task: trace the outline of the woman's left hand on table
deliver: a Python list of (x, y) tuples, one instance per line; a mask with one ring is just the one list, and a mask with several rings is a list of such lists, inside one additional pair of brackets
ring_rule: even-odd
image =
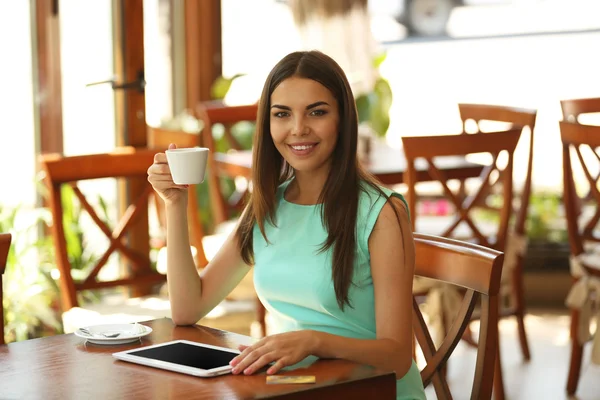
[(236, 374), (244, 373), (246, 375), (252, 374), (268, 364), (273, 363), (267, 371), (267, 374), (274, 374), (284, 367), (298, 363), (313, 353), (317, 344), (317, 332), (305, 330), (272, 335), (264, 338), (251, 346), (240, 346), (239, 350), (243, 352), (229, 363), (234, 367), (231, 373)]

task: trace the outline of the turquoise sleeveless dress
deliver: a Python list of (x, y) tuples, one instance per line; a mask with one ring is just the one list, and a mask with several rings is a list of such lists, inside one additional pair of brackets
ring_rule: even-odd
[[(273, 319), (276, 333), (309, 329), (356, 339), (376, 339), (376, 326), (373, 282), (371, 275), (368, 239), (386, 199), (369, 186), (364, 184), (366, 192), (360, 192), (357, 226), (357, 248), (355, 260), (353, 283), (350, 287), (349, 298), (353, 308), (346, 306), (342, 312), (338, 306), (332, 280), (332, 248), (325, 252), (318, 251), (327, 237), (327, 232), (322, 222), (319, 205), (299, 205), (286, 201), (283, 195), (290, 181), (280, 185), (277, 192), (275, 226), (266, 221), (265, 229), (269, 244), (267, 244), (256, 224), (253, 232), (254, 268), (254, 281), (256, 292)], [(413, 360), (411, 368), (397, 383), (397, 399), (410, 400), (426, 398), (418, 368)], [(400, 195), (382, 187), (384, 193), (404, 199)]]

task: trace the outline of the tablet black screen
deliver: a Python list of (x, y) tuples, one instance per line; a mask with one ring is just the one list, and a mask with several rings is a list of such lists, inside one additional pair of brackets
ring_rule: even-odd
[(185, 343), (173, 343), (173, 344), (132, 352), (131, 355), (173, 363), (206, 370), (225, 366), (229, 365), (229, 363), (237, 354), (219, 350), (192, 345)]

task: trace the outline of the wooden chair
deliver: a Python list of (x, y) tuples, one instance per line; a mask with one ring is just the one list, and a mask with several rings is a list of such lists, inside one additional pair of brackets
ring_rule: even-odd
[[(54, 244), (56, 260), (60, 275), (59, 283), (63, 313), (80, 307), (78, 293), (84, 290), (92, 290), (122, 286), (134, 289), (147, 289), (150, 285), (165, 282), (165, 276), (156, 272), (151, 268), (149, 239), (147, 244), (143, 243), (144, 250), (135, 250), (126, 245), (127, 231), (135, 226), (148, 233), (148, 198), (154, 193), (147, 179), (147, 169), (153, 162), (155, 151), (146, 149), (141, 150), (128, 147), (117, 149), (111, 153), (65, 157), (57, 154), (44, 155), (40, 157), (41, 166), (45, 174), (45, 181), (49, 194), (49, 202), (53, 220), (51, 233)], [(63, 185), (70, 185), (75, 195), (93, 222), (107, 238), (109, 242), (108, 249), (103, 253), (84, 279), (77, 280), (73, 278), (63, 223), (63, 208), (61, 189)], [(143, 190), (139, 199), (129, 199), (129, 205), (121, 219), (111, 227), (104, 223), (90, 202), (78, 186), (78, 182), (103, 178), (127, 178)], [(113, 253), (117, 253), (128, 261), (130, 267), (127, 276), (111, 280), (99, 280), (98, 275)], [(166, 316), (169, 311), (154, 313), (150, 309), (143, 313), (140, 318)], [(124, 312), (124, 308), (117, 307), (115, 313)]]
[[(197, 115), (206, 122), (202, 133), (204, 146), (211, 149), (208, 160), (208, 181), (210, 188), (211, 200), (214, 222), (217, 233), (228, 234), (234, 226), (234, 221), (231, 219), (235, 212), (239, 212), (243, 209), (245, 197), (247, 190), (243, 191), (236, 190), (231, 197), (226, 198), (221, 188), (221, 176), (228, 176), (222, 172), (216, 159), (217, 150), (212, 130), (213, 124), (222, 124), (224, 128), (224, 135), (229, 148), (219, 151), (234, 151), (243, 149), (232, 133), (231, 127), (240, 122), (255, 122), (257, 117), (258, 104), (234, 106), (226, 106), (218, 101), (200, 103), (196, 111)], [(259, 336), (266, 336), (266, 311), (257, 296), (255, 300), (257, 314), (256, 321), (259, 326)], [(249, 281), (252, 274), (248, 274)]]
[[(512, 128), (522, 127), (524, 133), (527, 129), (528, 158), (525, 178), (518, 202), (518, 207), (514, 212), (515, 217), (513, 225), (509, 230), (509, 235), (505, 249), (505, 265), (503, 269), (506, 278), (510, 274), (510, 279), (503, 279), (504, 292), (510, 292), (510, 305), (502, 308), (500, 318), (512, 316), (516, 317), (519, 339), (524, 360), (530, 360), (530, 353), (524, 321), (525, 307), (523, 262), (527, 245), (527, 237), (526, 226), (529, 204), (532, 190), (533, 150), (535, 125), (537, 114), (535, 110), (495, 105), (475, 104), (458, 104), (461, 119), (463, 123), (463, 133), (466, 133), (469, 121), (475, 121), (477, 133), (482, 133), (481, 123), (488, 121), (510, 123)], [(525, 140), (523, 132), (521, 140)]]
[[(203, 147), (201, 132), (196, 133), (192, 133), (179, 130), (172, 130), (153, 127), (148, 127), (148, 147), (163, 152), (164, 152), (172, 142), (181, 148), (186, 147)], [(198, 267), (205, 267), (208, 263), (208, 259), (204, 250), (203, 241), (205, 234), (203, 226), (198, 214), (198, 202), (197, 193), (194, 187), (188, 188), (188, 218), (190, 226), (190, 240), (192, 245), (196, 250), (196, 263)], [(160, 223), (163, 228), (166, 228), (166, 221), (164, 215), (164, 205), (158, 194), (154, 192), (153, 194)], [(203, 121), (205, 125), (209, 122)]]
[(413, 300), (413, 328), (426, 360), (426, 365), (420, 372), (425, 387), (432, 382), (438, 399), (452, 399), (443, 369), (468, 325), (477, 301), (481, 298), (481, 314), (476, 366), (470, 399), (490, 399), (493, 385), (501, 383), (499, 359), (498, 336), (498, 299), (503, 259), (503, 253), (474, 244), (429, 235), (415, 234), (416, 265), (415, 276), (431, 279), (466, 290), (458, 314), (441, 345), (436, 349), (418, 304)]
[[(579, 380), (584, 346), (590, 339), (590, 319), (593, 308), (593, 301), (597, 302), (600, 295), (600, 254), (598, 250), (600, 239), (597, 228), (600, 217), (600, 192), (598, 188), (599, 178), (591, 174), (600, 164), (598, 152), (600, 145), (600, 126), (589, 126), (563, 121), (560, 126), (563, 153), (563, 195), (571, 254), (571, 273), (575, 281), (566, 300), (567, 305), (571, 308), (571, 356), (567, 384), (567, 391), (569, 395), (575, 394)], [(577, 190), (578, 184), (575, 179), (581, 169), (589, 187), (590, 201), (579, 195)], [(592, 346), (592, 362), (600, 365), (600, 332), (597, 326)]]
[(2, 281), (2, 277), (4, 273), (6, 266), (8, 254), (12, 238), (11, 234), (5, 233), (0, 233), (0, 322), (1, 322), (0, 326), (2, 329), (0, 332), (0, 345), (5, 344), (4, 333), (4, 313), (2, 303), (3, 296)]
[(211, 150), (208, 161), (208, 182), (210, 186), (211, 202), (215, 226), (218, 226), (230, 220), (234, 212), (242, 211), (244, 198), (246, 193), (245, 191), (236, 191), (230, 198), (226, 198), (221, 189), (220, 179), (224, 174), (219, 169), (215, 157), (217, 150), (212, 132), (212, 128), (214, 124), (222, 124), (224, 128), (224, 136), (228, 145), (228, 149), (219, 149), (220, 152), (242, 150), (242, 146), (232, 133), (231, 127), (237, 123), (242, 122), (255, 122), (257, 117), (258, 108), (258, 104), (234, 106), (226, 106), (219, 102), (206, 102), (200, 104), (197, 108), (197, 114), (206, 122), (202, 134), (203, 144)]
[(563, 100), (560, 102), (563, 116), (564, 120), (569, 122), (580, 123), (579, 119), (580, 115), (585, 114), (596, 113), (600, 113), (600, 98), (584, 98), (580, 99), (575, 99)]
[[(435, 232), (425, 232), (444, 237), (453, 237), (458, 233), (460, 239), (471, 242), (500, 251), (504, 251), (512, 209), (513, 189), (513, 155), (521, 134), (521, 127), (506, 131), (465, 135), (426, 136), (420, 137), (402, 137), (403, 147), (407, 162), (406, 178), (407, 196), (413, 230), (419, 232), (417, 228), (419, 216), (416, 210), (418, 195), (416, 188), (417, 176), (416, 163), (424, 160), (428, 167), (428, 172), (432, 180), (437, 181), (442, 187), (445, 197), (451, 202), (455, 209), (454, 215), (445, 229), (439, 229)], [(429, 308), (430, 324), (438, 335), (436, 342), (439, 344), (448, 331), (448, 327), (454, 318), (461, 296), (457, 289), (426, 279), (415, 279), (413, 290), (414, 294), (421, 297), (426, 296), (426, 303)], [(491, 156), (492, 162), (484, 167), (478, 180), (479, 187), (464, 199), (460, 197), (458, 190), (452, 191), (448, 181), (437, 165), (444, 162), (444, 156), (466, 156), (474, 153), (486, 153)], [(475, 221), (471, 213), (491, 193), (490, 186), (497, 188), (501, 185), (502, 189), (501, 194), (502, 202), (497, 223), (489, 224), (483, 230)], [(498, 159), (501, 153), (506, 153), (506, 165), (502, 169), (498, 164)], [(499, 382), (496, 396), (499, 400), (503, 398), (503, 385)], [(465, 232), (457, 230), (462, 222), (470, 228)], [(492, 179), (495, 174), (498, 179)]]
[[(573, 122), (574, 123), (582, 123), (579, 117), (589, 114), (600, 114), (600, 97), (598, 98), (587, 98), (563, 100), (560, 102), (563, 116), (563, 121)], [(586, 195), (581, 197), (583, 201), (588, 201), (592, 199), (591, 190)], [(600, 179), (600, 173), (596, 173), (596, 180)]]

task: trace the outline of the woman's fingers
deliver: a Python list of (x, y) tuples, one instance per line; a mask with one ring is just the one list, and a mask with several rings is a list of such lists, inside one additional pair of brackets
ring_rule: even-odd
[(285, 367), (289, 365), (285, 357), (278, 359), (267, 371), (267, 374), (270, 375), (275, 374)]
[(251, 365), (264, 355), (265, 351), (262, 347), (257, 348), (257, 349), (247, 352), (250, 348), (246, 349), (242, 354), (242, 358), (238, 358), (239, 361), (235, 363), (232, 372), (235, 374), (240, 373), (244, 371)]
[(272, 352), (265, 354), (260, 357), (253, 363), (244, 370), (244, 375), (250, 375), (255, 372), (259, 370), (268, 364), (272, 362), (277, 360), (277, 356), (275, 352)]
[(229, 364), (235, 367), (237, 365), (253, 351), (258, 348), (262, 345), (262, 340), (251, 346), (240, 345), (238, 348), (241, 352), (240, 355), (236, 356)]
[(154, 174), (167, 175), (171, 175), (171, 172), (169, 167), (168, 164), (154, 163), (149, 167), (147, 171), (149, 175)]
[(154, 163), (157, 164), (167, 164), (167, 160), (166, 155), (165, 153), (156, 153), (154, 157)]
[(189, 185), (178, 185), (173, 183), (171, 179), (167, 178), (162, 178), (149, 176), (147, 180), (151, 183), (155, 190), (162, 191), (170, 189), (185, 189), (189, 187)]

